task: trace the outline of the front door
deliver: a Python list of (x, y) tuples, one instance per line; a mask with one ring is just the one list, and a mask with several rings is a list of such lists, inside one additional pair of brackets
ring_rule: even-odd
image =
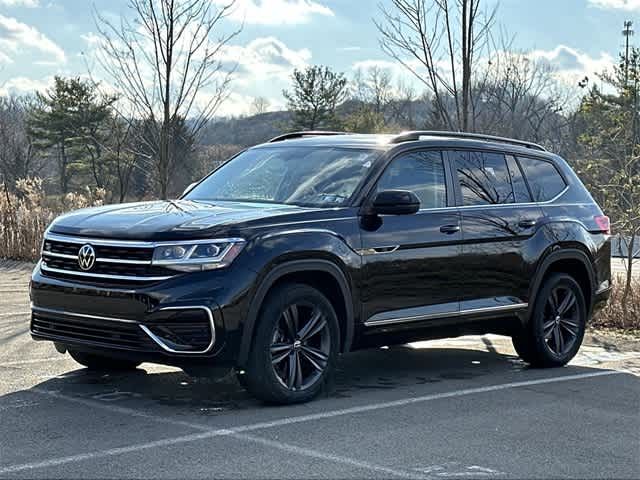
[(420, 211), (412, 215), (381, 215), (374, 225), (362, 223), (361, 228), (363, 264), (363, 318), (368, 327), (419, 322), (440, 316), (458, 313), (458, 287), (460, 280), (460, 269), (458, 264), (461, 251), (461, 233), (459, 211), (454, 206), (453, 195), (446, 186), (452, 180), (441, 151), (419, 150), (400, 154), (387, 167), (380, 178), (373, 194), (385, 190), (409, 190), (416, 194), (421, 203)]

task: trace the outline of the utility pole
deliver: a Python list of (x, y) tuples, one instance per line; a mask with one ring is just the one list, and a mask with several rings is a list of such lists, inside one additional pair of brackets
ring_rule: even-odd
[(633, 37), (634, 31), (632, 28), (633, 22), (629, 20), (624, 22), (624, 28), (622, 34), (625, 38), (625, 62), (624, 66), (625, 70), (624, 75), (625, 73), (625, 85), (629, 84), (628, 83), (628, 74), (630, 58), (629, 59), (630, 39), (632, 35)]

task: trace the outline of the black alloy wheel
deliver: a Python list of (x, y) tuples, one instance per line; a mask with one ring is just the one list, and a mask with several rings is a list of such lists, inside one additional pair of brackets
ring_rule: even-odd
[(573, 347), (577, 339), (580, 332), (580, 314), (576, 296), (570, 287), (563, 285), (558, 285), (552, 289), (546, 303), (544, 311), (544, 321), (543, 325), (544, 341), (551, 352), (559, 357), (566, 355)]
[(327, 320), (320, 308), (308, 303), (293, 303), (284, 310), (275, 326), (270, 349), (273, 370), (283, 387), (293, 391), (305, 390), (315, 383), (324, 372), (327, 367), (331, 348), (331, 337)]
[(339, 349), (340, 338), (338, 320), (332, 305), (322, 293), (309, 285), (301, 284), (284, 284), (269, 292), (260, 313), (248, 361), (239, 381), (252, 395), (267, 402), (285, 404), (304, 402), (310, 400), (320, 393), (332, 372)]
[(546, 278), (537, 295), (528, 319), (525, 325), (514, 333), (512, 339), (515, 350), (522, 359), (534, 367), (556, 367), (565, 365), (577, 354), (583, 339), (588, 317), (588, 310), (583, 291), (579, 283), (570, 275), (563, 273), (553, 273)]

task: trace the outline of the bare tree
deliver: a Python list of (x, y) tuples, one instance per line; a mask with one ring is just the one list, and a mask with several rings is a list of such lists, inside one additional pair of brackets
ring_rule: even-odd
[(228, 96), (231, 77), (235, 67), (227, 65), (222, 58), (224, 46), (238, 34), (239, 30), (223, 34), (214, 39), (221, 22), (230, 12), (235, 0), (221, 7), (209, 0), (128, 0), (134, 20), (124, 19), (117, 25), (96, 14), (97, 26), (101, 39), (97, 60), (125, 101), (132, 105), (137, 119), (149, 119), (154, 132), (150, 137), (160, 196), (167, 198), (169, 182), (175, 161), (172, 155), (174, 128), (180, 118), (188, 118), (188, 131), (195, 137)]
[(532, 59), (524, 53), (511, 51), (503, 47), (500, 52), (490, 59), (487, 66), (482, 66), (477, 70), (483, 70), (483, 75), (472, 87), (472, 120), (474, 128), (489, 133), (544, 143), (557, 150), (561, 150), (569, 132), (569, 118), (564, 115), (571, 103), (571, 92), (554, 77), (555, 70), (547, 63)]
[(20, 97), (0, 97), (0, 176), (6, 187), (13, 186), (18, 179), (36, 175), (43, 169), (43, 158), (37, 155), (31, 136), (27, 133), (26, 124), (27, 110), (31, 107), (32, 99)]
[(268, 99), (259, 95), (258, 97), (255, 97), (251, 105), (251, 115), (258, 115), (266, 113), (270, 107), (270, 103)]
[[(443, 126), (450, 129), (468, 131), (470, 127), (472, 89), (475, 61), (490, 46), (490, 35), (494, 20), (496, 8), (487, 12), (480, 10), (482, 0), (390, 0), (391, 7), (380, 6), (382, 20), (375, 23), (381, 36), (380, 43), (382, 50), (399, 62), (426, 86), (433, 99), (438, 119)], [(453, 98), (454, 106), (452, 115), (447, 105), (447, 97)]]

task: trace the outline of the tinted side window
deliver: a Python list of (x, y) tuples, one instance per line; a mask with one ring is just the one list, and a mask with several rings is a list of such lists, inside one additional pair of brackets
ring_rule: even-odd
[(552, 163), (541, 160), (523, 157), (519, 157), (518, 159), (526, 177), (535, 201), (546, 201), (555, 197), (566, 187), (566, 183), (556, 168)]
[(514, 193), (515, 203), (527, 203), (532, 201), (530, 193), (515, 157), (507, 154), (506, 158)]
[(504, 154), (477, 152), (456, 152), (454, 155), (456, 168), (464, 205), (473, 205), (496, 204), (514, 203), (514, 194)]
[(378, 181), (377, 191), (388, 190), (406, 190), (414, 192), (420, 200), (422, 208), (439, 208), (447, 206), (445, 171), (441, 152), (431, 151), (405, 153), (392, 161)]

